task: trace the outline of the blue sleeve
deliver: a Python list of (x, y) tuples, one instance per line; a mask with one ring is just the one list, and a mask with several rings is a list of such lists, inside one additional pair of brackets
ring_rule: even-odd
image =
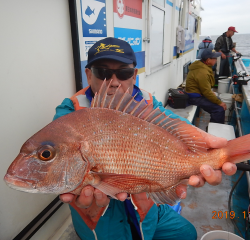
[(170, 110), (164, 108), (161, 102), (158, 102), (154, 96), (153, 97), (153, 106), (155, 110), (158, 106), (161, 112), (165, 112), (166, 115), (172, 117), (170, 118), (176, 119), (178, 118), (179, 119), (186, 122), (186, 123), (191, 124), (188, 120), (184, 118), (177, 115)]
[(65, 98), (62, 103), (58, 106), (56, 108), (56, 113), (53, 119), (54, 120), (60, 117), (75, 111), (73, 103), (69, 98)]

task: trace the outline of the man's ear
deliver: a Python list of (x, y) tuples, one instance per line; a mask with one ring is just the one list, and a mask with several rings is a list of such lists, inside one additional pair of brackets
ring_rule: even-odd
[(209, 58), (205, 60), (205, 64), (208, 65), (211, 63)]
[(133, 83), (135, 86), (136, 82), (136, 78), (138, 71), (138, 69), (136, 67), (135, 70), (133, 78)]
[(88, 85), (90, 86), (91, 85), (92, 73), (91, 69), (87, 68), (85, 68), (85, 72), (87, 79)]

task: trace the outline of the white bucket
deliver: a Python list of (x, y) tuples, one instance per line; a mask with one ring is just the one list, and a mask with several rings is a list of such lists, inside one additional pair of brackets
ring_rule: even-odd
[(225, 79), (219, 80), (218, 81), (218, 93), (228, 93), (230, 82), (230, 78)]
[(225, 103), (227, 107), (227, 110), (225, 112), (225, 116), (226, 118), (229, 114), (229, 108), (231, 107), (232, 103), (233, 99), (232, 101), (232, 95), (234, 94), (226, 93), (222, 93), (218, 96), (220, 97), (221, 101)]
[(201, 240), (244, 240), (244, 239), (232, 233), (226, 231), (216, 230), (215, 231), (211, 231), (202, 236)]

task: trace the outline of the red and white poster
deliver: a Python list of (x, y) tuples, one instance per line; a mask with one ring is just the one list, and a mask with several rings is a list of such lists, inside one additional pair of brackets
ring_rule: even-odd
[(113, 0), (114, 22), (114, 37), (127, 41), (131, 46), (135, 52), (143, 51), (142, 50), (142, 29), (143, 25), (142, 18), (142, 0)]
[(113, 7), (114, 5), (114, 13), (118, 13), (116, 14), (121, 18), (123, 18), (124, 15), (133, 17), (142, 19), (142, 0), (114, 0)]

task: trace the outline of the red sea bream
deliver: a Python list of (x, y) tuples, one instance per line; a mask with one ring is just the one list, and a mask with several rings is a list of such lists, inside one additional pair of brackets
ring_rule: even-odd
[(189, 177), (200, 172), (200, 165), (209, 164), (215, 169), (220, 169), (225, 161), (230, 161), (236, 163), (250, 158), (250, 134), (228, 142), (226, 147), (219, 149), (209, 149), (204, 138), (213, 138), (216, 142), (217, 138), (210, 135), (185, 122), (167, 116), (158, 109), (153, 109), (152, 105), (147, 105), (144, 100), (138, 102), (128, 93), (121, 95), (117, 92), (111, 99), (107, 95), (106, 81), (100, 90), (93, 100), (91, 107), (80, 110), (59, 118), (46, 126), (24, 143), (19, 154), (8, 169), (4, 179), (9, 186), (18, 190), (34, 193), (51, 193), (60, 194), (69, 192), (79, 194), (83, 186), (90, 185), (115, 198), (115, 193), (126, 192), (131, 194), (145, 192), (157, 203), (166, 203), (173, 204), (178, 200), (176, 189), (181, 184), (186, 184)]

